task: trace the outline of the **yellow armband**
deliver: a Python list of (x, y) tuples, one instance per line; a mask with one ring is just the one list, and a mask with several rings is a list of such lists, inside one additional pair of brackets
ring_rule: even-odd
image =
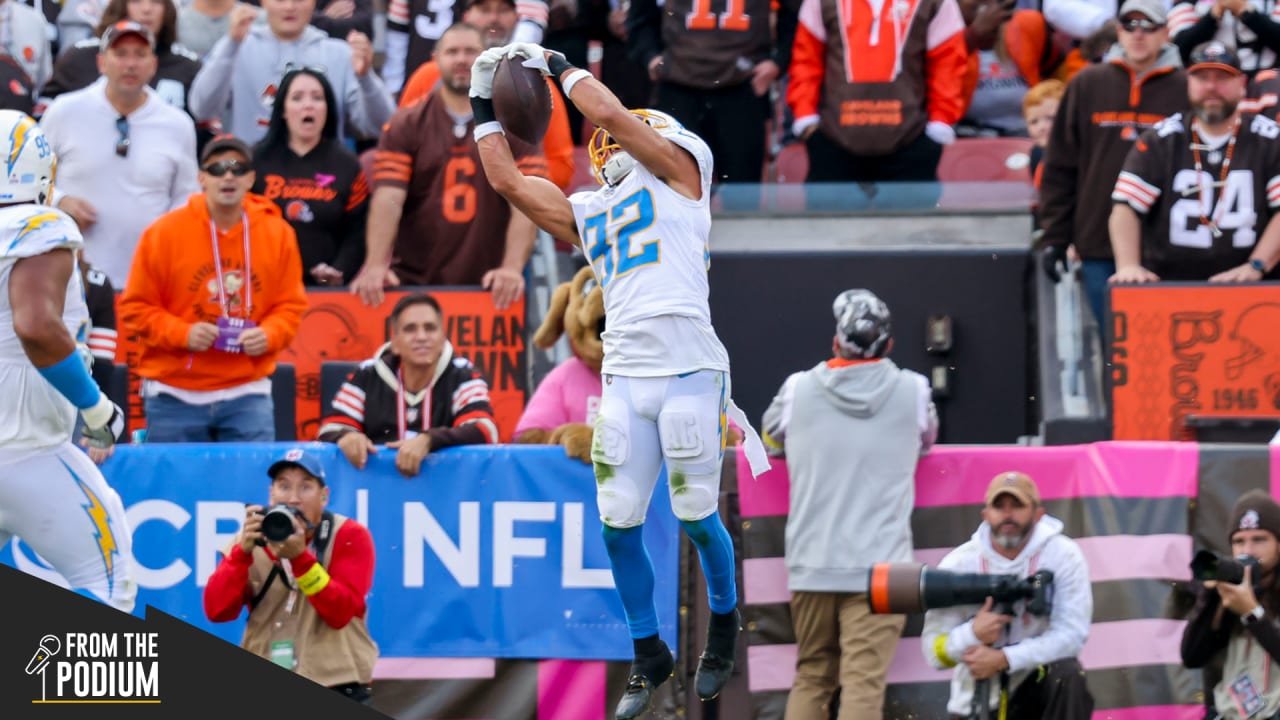
[(935, 638), (933, 645), (933, 649), (936, 656), (942, 665), (946, 668), (951, 668), (956, 666), (957, 662), (948, 656), (945, 651), (948, 635), (942, 634)]
[(296, 578), (300, 590), (306, 596), (312, 596), (322, 591), (328, 584), (330, 580), (330, 576), (321, 564), (317, 562), (306, 572), (302, 575)]

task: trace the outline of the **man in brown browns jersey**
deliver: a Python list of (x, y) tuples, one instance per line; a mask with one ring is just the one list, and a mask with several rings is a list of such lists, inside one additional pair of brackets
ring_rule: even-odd
[(674, 116), (689, 130), (706, 140), (716, 160), (715, 179), (719, 182), (760, 183), (766, 143), (765, 124), (772, 112), (768, 94), (774, 80), (787, 71), (797, 22), (798, 0), (783, 0), (778, 7), (776, 41), (771, 26), (771, 0), (666, 0), (660, 9), (657, 0), (631, 0), (626, 24), (630, 57), (646, 67), (657, 86), (657, 108)]
[(1110, 283), (1142, 283), (1169, 280), (1224, 282), (1255, 282), (1273, 276), (1280, 249), (1280, 126), (1263, 116), (1242, 114), (1239, 106), (1245, 95), (1246, 79), (1236, 55), (1218, 42), (1210, 42), (1195, 49), (1188, 72), (1189, 115), (1175, 114), (1145, 132), (1130, 151), (1115, 186), (1109, 228), (1117, 267)]
[[(502, 310), (524, 293), (523, 269), (532, 251), (537, 227), (492, 189), (483, 174), (472, 130), (474, 125), (468, 96), (472, 63), (485, 48), (479, 29), (458, 23), (444, 32), (433, 54), (441, 70), (441, 81), (423, 102), (398, 110), (381, 136), (375, 156), (364, 264), (350, 288), (370, 306), (382, 303), (385, 286), (412, 285), (480, 285), (492, 291), (495, 305)], [(546, 162), (537, 147), (512, 139), (512, 150), (524, 173), (546, 176)]]

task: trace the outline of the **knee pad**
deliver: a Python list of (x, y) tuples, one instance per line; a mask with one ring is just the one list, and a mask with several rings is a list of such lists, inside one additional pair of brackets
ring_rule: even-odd
[(673, 514), (680, 520), (688, 522), (700, 520), (710, 515), (718, 510), (718, 477), (701, 475), (687, 475), (677, 467), (668, 467), (668, 480), (671, 490), (670, 494)]
[(613, 478), (601, 479), (601, 471), (614, 471), (612, 466), (597, 464), (596, 469), (598, 481), (596, 499), (601, 521), (605, 526), (620, 529), (633, 527), (644, 523), (647, 508), (643, 506), (634, 491), (634, 484), (627, 482), (609, 482)]

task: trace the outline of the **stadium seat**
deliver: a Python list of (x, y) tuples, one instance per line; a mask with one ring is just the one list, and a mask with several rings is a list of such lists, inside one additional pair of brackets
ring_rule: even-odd
[(272, 388), (272, 399), (274, 407), (275, 429), (276, 441), (293, 441), (297, 439), (295, 399), (296, 385), (296, 374), (294, 365), (287, 363), (277, 363), (275, 371), (271, 376)]
[(1032, 141), (1028, 138), (962, 138), (944, 148), (938, 171), (938, 179), (943, 182), (1030, 182), (1029, 164)]
[(320, 419), (328, 414), (330, 403), (347, 377), (360, 366), (358, 362), (335, 361), (321, 362), (320, 375)]

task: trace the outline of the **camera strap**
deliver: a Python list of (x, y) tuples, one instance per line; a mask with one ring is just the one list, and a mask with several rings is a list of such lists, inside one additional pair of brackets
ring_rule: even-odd
[[(322, 517), (311, 545), (317, 560), (323, 567), (326, 559), (325, 554), (331, 540), (332, 530), (334, 526), (333, 514), (327, 510), (322, 513)], [(273, 564), (267, 578), (259, 592), (252, 598), (249, 604), (251, 613), (262, 600), (277, 578), (284, 582), (287, 588), (293, 589), (286, 574), (279, 562)]]

